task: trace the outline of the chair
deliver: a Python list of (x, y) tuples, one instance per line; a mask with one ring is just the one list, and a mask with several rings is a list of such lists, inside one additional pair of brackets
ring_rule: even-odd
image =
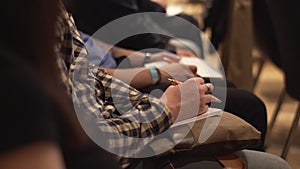
[(285, 88), (282, 92), (270, 124), (270, 132), (274, 124), (283, 102), (286, 94), (289, 94), (290, 96), (298, 101), (298, 106), (297, 111), (295, 116), (283, 149), (281, 156), (284, 160), (287, 157), (290, 146), (296, 131), (300, 116), (300, 79), (298, 79), (300, 72), (300, 56), (298, 44), (298, 40), (300, 40), (300, 29), (298, 16), (300, 16), (298, 8), (300, 4), (300, 2), (296, 0), (287, 1), (275, 0), (266, 0), (267, 7), (274, 30), (276, 36), (279, 53), (281, 63), (281, 69), (284, 73), (285, 79)]
[(276, 34), (274, 28), (273, 23), (272, 23), (266, 2), (266, 0), (253, 0), (253, 22), (254, 46), (257, 51), (258, 51), (258, 55), (253, 56), (254, 60), (252, 61), (257, 64), (257, 72), (253, 75), (254, 77), (254, 88), (255, 88), (260, 76), (264, 66), (267, 60), (269, 60), (273, 63), (279, 68), (282, 69), (280, 56), (279, 55), (278, 44), (273, 42), (277, 42)]
[(206, 3), (209, 8), (207, 9), (208, 13), (204, 21), (205, 28), (210, 28), (211, 32), (211, 42), (217, 50), (220, 43), (221, 49), (220, 47), (221, 59), (227, 79), (235, 84), (237, 87), (251, 91), (252, 91), (254, 86), (253, 83), (254, 81), (252, 73), (252, 63), (253, 61), (251, 52), (252, 50), (252, 17), (253, 13), (252, 8), (252, 4), (251, 0), (214, 0), (212, 1), (206, 0)]
[(253, 63), (253, 64), (257, 63), (257, 70), (255, 74), (253, 76), (253, 86), (254, 90), (257, 84), (262, 71), (267, 59), (265, 56), (259, 55), (261, 56), (254, 56)]

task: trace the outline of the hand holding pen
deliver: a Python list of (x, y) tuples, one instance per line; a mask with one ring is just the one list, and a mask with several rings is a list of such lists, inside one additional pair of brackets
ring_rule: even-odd
[[(168, 79), (172, 84), (173, 85), (177, 86), (178, 85), (179, 85), (183, 82), (181, 82), (175, 79), (168, 78)], [(206, 94), (207, 93), (211, 93), (212, 91), (212, 89), (211, 84), (205, 83), (204, 85), (206, 86), (207, 90)], [(222, 103), (222, 101), (216, 97), (212, 95), (211, 94), (212, 99), (210, 100), (213, 102)]]
[(182, 120), (200, 115), (207, 112), (209, 108), (209, 105), (212, 101), (212, 95), (207, 93), (213, 89), (213, 84), (207, 84), (206, 86), (204, 79), (196, 77), (197, 78), (191, 78), (182, 83), (174, 79), (169, 79), (174, 84), (167, 88), (163, 95), (162, 100), (166, 105), (169, 109), (172, 114), (174, 119), (178, 120)]

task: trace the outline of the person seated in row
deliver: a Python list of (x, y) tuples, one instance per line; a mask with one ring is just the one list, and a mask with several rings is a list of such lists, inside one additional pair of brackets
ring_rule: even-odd
[[(145, 62), (145, 53), (141, 51), (135, 51), (109, 45), (94, 38), (82, 32), (79, 32), (82, 38), (88, 51), (88, 58), (90, 62), (95, 65), (98, 65), (107, 72), (111, 74), (115, 77), (121, 80), (143, 92), (151, 93), (155, 89), (159, 89), (164, 92), (171, 84), (167, 79), (175, 77), (179, 80), (182, 81), (195, 77), (196, 67), (192, 65), (185, 65), (177, 63), (180, 58), (174, 54), (166, 52), (154, 53), (149, 61), (167, 60), (176, 63), (169, 64), (158, 68), (160, 79), (159, 84), (154, 81), (148, 68), (142, 67)], [(267, 112), (264, 103), (256, 96), (252, 93), (247, 91), (235, 88), (233, 85), (228, 85), (225, 90), (225, 86), (215, 86), (215, 96), (222, 98), (222, 92), (226, 92), (226, 98), (224, 98), (225, 105), (216, 103), (214, 103), (214, 107), (219, 108), (224, 108), (225, 111), (232, 113), (242, 118), (248, 122), (261, 132), (261, 145), (254, 148), (256, 150), (264, 151), (264, 142), (267, 129)], [(115, 60), (116, 57), (128, 55), (127, 59), (130, 65), (136, 68), (119, 68)], [(155, 96), (160, 97), (159, 93)], [(105, 50), (112, 50), (108, 52)], [(171, 74), (167, 72), (173, 72)]]
[[(70, 3), (70, 8), (76, 19), (79, 29), (91, 34), (97, 32), (101, 27), (114, 21), (121, 17), (129, 14), (133, 14), (141, 12), (165, 12), (165, 9), (157, 3), (163, 3), (163, 1), (139, 0), (130, 0), (122, 2), (113, 0), (101, 1), (88, 0), (84, 2), (77, 1)], [(228, 88), (224, 89), (224, 86), (216, 86), (215, 94), (219, 97), (223, 97), (218, 93), (224, 93), (226, 89), (226, 105), (214, 104), (219, 108), (225, 107), (224, 110), (232, 113), (242, 118), (258, 129), (262, 133), (261, 144), (256, 150), (264, 151), (264, 145), (267, 128), (267, 112), (264, 104), (257, 96), (250, 92), (245, 90), (235, 88), (234, 84), (227, 82)], [(124, 61), (117, 67), (119, 68), (126, 64), (134, 67), (141, 66), (145, 63), (145, 53), (141, 52), (134, 52), (137, 50), (145, 51), (149, 48), (158, 48), (171, 51), (169, 41), (171, 37), (162, 36), (152, 33), (131, 37), (122, 41), (114, 46), (105, 49), (112, 49), (112, 56), (120, 61), (120, 57), (127, 56), (128, 59)], [(144, 29), (150, 32), (154, 29), (160, 32), (170, 32), (177, 37), (182, 37), (191, 39), (198, 44), (202, 44), (199, 29), (192, 29), (195, 27), (188, 26), (181, 29), (182, 24), (175, 18), (167, 16), (162, 19), (156, 17), (152, 19), (150, 14), (146, 19), (141, 19), (133, 20), (132, 23), (123, 26), (119, 31), (130, 29), (134, 30)], [(104, 69), (123, 81), (144, 92), (149, 93), (158, 87), (151, 87), (156, 81), (152, 81), (148, 69), (144, 68), (135, 68), (137, 69), (118, 70), (116, 74), (114, 69)], [(171, 72), (179, 80), (183, 81), (194, 76), (189, 69), (193, 72), (196, 68), (191, 65), (188, 67), (178, 64), (172, 64), (158, 69), (161, 79), (162, 85), (158, 85), (160, 89), (165, 90), (168, 86), (168, 78), (171, 78), (164, 72)], [(164, 55), (155, 54), (152, 58), (153, 61), (159, 60), (163, 60)], [(90, 37), (83, 35), (87, 45), (95, 43), (94, 40), (87, 41)], [(165, 54), (165, 58), (169, 60), (177, 61), (175, 57)], [(119, 46), (134, 50), (130, 52), (117, 52), (124, 51)], [(104, 39), (110, 42), (110, 36), (108, 35)], [(98, 56), (97, 52), (89, 52), (93, 55)], [(183, 52), (174, 52), (181, 54), (187, 54)], [(100, 43), (103, 48), (103, 42), (100, 42)], [(144, 16), (136, 16), (138, 18)], [(95, 44), (94, 48), (98, 48)], [(111, 57), (107, 54), (107, 58)], [(116, 32), (115, 30), (112, 35)]]
[[(110, 150), (121, 156), (121, 164), (123, 168), (128, 168), (133, 160), (138, 159), (129, 159), (125, 157), (132, 151), (137, 153), (143, 149), (145, 145), (135, 145), (135, 138), (142, 138), (151, 137), (160, 134), (169, 128), (177, 118), (181, 106), (187, 106), (190, 104), (199, 106), (198, 110), (195, 114), (201, 114), (206, 112), (208, 108), (206, 103), (210, 102), (211, 96), (206, 94), (207, 88), (204, 84), (204, 80), (200, 78), (193, 78), (188, 80), (179, 86), (171, 86), (165, 91), (163, 100), (158, 99), (138, 91), (127, 84), (113, 77), (102, 69), (89, 64), (87, 57), (87, 52), (73, 21), (72, 17), (63, 9), (58, 21), (58, 37), (61, 41), (58, 45), (58, 65), (61, 71), (62, 79), (68, 90), (67, 91), (72, 93), (74, 106), (84, 111), (77, 112), (80, 116), (90, 117), (96, 120), (96, 130), (104, 144)], [(270, 154), (252, 151), (244, 151), (240, 152), (246, 157), (248, 168), (266, 168), (270, 167), (289, 168), (289, 166), (281, 159)], [(186, 98), (185, 102), (181, 102), (179, 93), (182, 91), (191, 91), (191, 85), (195, 87), (200, 98), (200, 104), (196, 104), (199, 100), (189, 97)], [(118, 133), (129, 137), (119, 137), (115, 135)], [(264, 161), (264, 166), (254, 166), (262, 163), (257, 161)], [(191, 114), (186, 113), (184, 117), (191, 116)], [(127, 101), (131, 102), (128, 105)], [(146, 121), (140, 121), (141, 119)]]

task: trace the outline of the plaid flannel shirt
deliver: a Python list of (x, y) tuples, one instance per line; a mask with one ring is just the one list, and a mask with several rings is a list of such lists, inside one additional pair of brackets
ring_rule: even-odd
[[(92, 116), (96, 122), (98, 130), (107, 142), (105, 145), (118, 154), (128, 154), (132, 150), (137, 151), (142, 150), (147, 142), (140, 142), (137, 144), (134, 138), (145, 138), (154, 136), (161, 133), (167, 129), (173, 124), (174, 120), (168, 108), (158, 99), (150, 97), (146, 94), (141, 93), (120, 80), (114, 78), (109, 74), (95, 66), (89, 64), (86, 56), (87, 54), (84, 44), (77, 30), (71, 15), (62, 7), (62, 11), (58, 18), (57, 27), (57, 35), (59, 43), (57, 45), (57, 57), (58, 65), (64, 85), (72, 96), (75, 107), (79, 107), (79, 113), (84, 116)], [(124, 157), (121, 161), (122, 168), (126, 168), (130, 163)], [(116, 136), (116, 133), (127, 136), (125, 137)]]

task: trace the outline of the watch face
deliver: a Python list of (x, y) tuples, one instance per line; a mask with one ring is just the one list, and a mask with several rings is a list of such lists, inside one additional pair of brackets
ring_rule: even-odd
[(150, 53), (145, 53), (145, 57), (144, 64), (149, 62), (150, 61), (150, 57), (153, 55)]
[(145, 54), (146, 58), (150, 58), (152, 54), (151, 53), (147, 53)]

